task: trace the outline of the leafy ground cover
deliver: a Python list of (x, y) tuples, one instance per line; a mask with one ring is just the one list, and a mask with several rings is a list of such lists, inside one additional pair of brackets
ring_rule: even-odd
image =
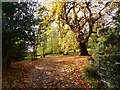
[[(68, 55), (57, 55), (59, 56), (54, 55), (47, 57), (41, 58), (33, 61), (29, 60), (16, 62), (12, 63), (12, 67), (5, 72), (3, 72), (3, 88), (92, 88), (90, 82), (82, 79), (82, 67), (83, 67), (88, 64), (89, 56), (77, 56), (77, 53), (71, 53)], [(96, 81), (93, 81), (93, 83), (97, 83), (97, 79)]]

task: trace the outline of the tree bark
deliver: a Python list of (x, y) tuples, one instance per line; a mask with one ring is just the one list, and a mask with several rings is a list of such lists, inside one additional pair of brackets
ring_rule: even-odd
[(85, 43), (81, 43), (79, 44), (80, 52), (80, 56), (90, 56), (88, 53), (87, 48)]
[(2, 69), (5, 70), (9, 68), (10, 68), (11, 64), (11, 58), (7, 56), (3, 58), (2, 65)]
[(43, 46), (43, 57), (45, 57), (45, 48)]
[(76, 52), (76, 50), (73, 51)]

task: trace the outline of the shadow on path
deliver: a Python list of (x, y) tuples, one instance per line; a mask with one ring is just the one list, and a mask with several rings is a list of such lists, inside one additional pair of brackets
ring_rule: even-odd
[(26, 87), (29, 88), (91, 88), (91, 87), (88, 81), (85, 81), (81, 79), (82, 71), (82, 67), (86, 64), (87, 64), (88, 61), (87, 61), (89, 57), (82, 56), (78, 56), (72, 55), (74, 56), (67, 55), (63, 56), (52, 56), (44, 58), (43, 60), (39, 62), (39, 60), (33, 69), (32, 70), (29, 76), (30, 77), (28, 81), (25, 81)]

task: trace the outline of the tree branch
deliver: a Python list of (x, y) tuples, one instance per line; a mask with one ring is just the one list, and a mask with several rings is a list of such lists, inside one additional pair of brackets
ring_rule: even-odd
[(67, 16), (70, 12), (74, 7), (75, 6), (73, 6), (71, 7), (70, 8), (66, 14)]
[(110, 2), (107, 2), (104, 7), (100, 10), (98, 14), (99, 14), (99, 17), (94, 20), (94, 24), (98, 19), (100, 19), (102, 15), (101, 14), (102, 11), (108, 6)]
[(90, 8), (91, 7), (89, 7), (91, 2), (86, 2), (86, 8), (87, 8), (89, 12), (89, 17), (91, 21), (92, 14)]

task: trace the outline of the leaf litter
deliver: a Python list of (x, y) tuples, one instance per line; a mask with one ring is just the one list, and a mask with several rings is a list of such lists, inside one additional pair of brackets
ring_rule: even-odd
[[(7, 88), (11, 88), (15, 87), (22, 88), (84, 88), (92, 88), (89, 81), (86, 81), (81, 78), (82, 72), (82, 67), (88, 63), (88, 58), (90, 57), (84, 56), (69, 55), (66, 55), (62, 56), (58, 56), (60, 57), (55, 56), (51, 56), (46, 58), (41, 58), (37, 60), (33, 61), (26, 61), (16, 62), (11, 65), (14, 67), (13, 70), (8, 71), (3, 73), (3, 75), (6, 75), (3, 78), (3, 85)], [(14, 79), (12, 83), (8, 82), (8, 80), (11, 80)], [(11, 73), (14, 73), (14, 75), (11, 75)], [(19, 78), (16, 76), (20, 76)], [(15, 71), (18, 70), (19, 68), (19, 71)], [(7, 78), (5, 77), (10, 76)], [(22, 83), (17, 83), (20, 82)]]

